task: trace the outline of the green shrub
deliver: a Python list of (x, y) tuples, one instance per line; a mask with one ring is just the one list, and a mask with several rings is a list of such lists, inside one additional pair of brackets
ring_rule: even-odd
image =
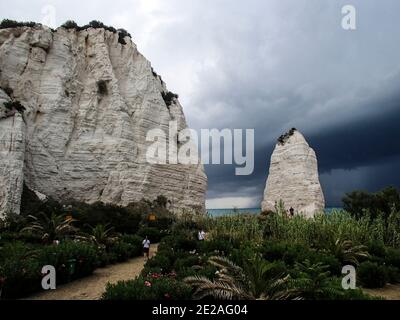
[(347, 193), (343, 200), (344, 206), (344, 210), (348, 211), (357, 218), (359, 218), (367, 213), (371, 214), (374, 219), (381, 213), (383, 213), (386, 219), (391, 213), (393, 207), (400, 208), (400, 192), (396, 188), (392, 187), (388, 187), (377, 193), (370, 193), (363, 191), (354, 191), (350, 193)]
[(122, 44), (123, 45), (125, 45), (126, 44), (125, 37), (127, 37), (131, 38), (131, 36), (126, 30), (121, 28), (117, 30), (118, 34), (118, 42)]
[(309, 258), (311, 262), (316, 263), (320, 262), (324, 265), (328, 266), (327, 270), (333, 275), (336, 276), (340, 276), (341, 274), (342, 268), (343, 266), (338, 259), (334, 256), (330, 254), (318, 252), (317, 252), (310, 254)]
[(219, 254), (227, 256), (231, 254), (234, 248), (234, 247), (229, 241), (222, 239), (211, 239), (213, 240), (208, 240), (199, 242), (198, 244), (198, 248), (200, 253), (215, 254)]
[(153, 276), (145, 277), (141, 276), (134, 280), (123, 282), (118, 282), (116, 285), (108, 284), (105, 292), (102, 297), (103, 300), (189, 300), (191, 297), (191, 289), (185, 284), (177, 280), (172, 277), (155, 274)]
[(165, 246), (172, 248), (177, 251), (192, 251), (198, 249), (198, 245), (199, 241), (195, 240), (194, 238), (189, 236), (186, 234), (178, 234), (174, 233), (176, 234), (169, 235), (164, 238), (163, 239), (161, 249)]
[(400, 269), (397, 268), (393, 266), (387, 266), (386, 269), (387, 275), (387, 279), (389, 283), (394, 284), (399, 283), (400, 281)]
[(198, 266), (203, 263), (202, 262), (200, 257), (196, 255), (188, 255), (188, 256), (176, 260), (173, 265), (173, 270), (179, 274), (187, 269), (191, 268), (194, 266)]
[(333, 290), (328, 290), (323, 298), (325, 300), (378, 300), (378, 299), (367, 294), (363, 292), (363, 290), (359, 288), (353, 289), (344, 290), (342, 287), (341, 282), (341, 278), (333, 278), (330, 282), (330, 286), (331, 286)]
[(61, 25), (62, 28), (69, 29), (73, 29), (78, 30), (79, 26), (78, 25), (75, 21), (71, 20), (66, 21), (64, 24)]
[(141, 214), (132, 212), (125, 208), (115, 205), (98, 202), (93, 204), (88, 204), (75, 202), (70, 204), (71, 208), (69, 211), (72, 216), (77, 220), (78, 220), (76, 225), (84, 231), (90, 231), (89, 226), (104, 225), (112, 226), (115, 232), (125, 234), (132, 234), (136, 233), (139, 227), (141, 219)]
[(119, 239), (124, 242), (130, 244), (132, 247), (132, 256), (140, 256), (142, 253), (142, 238), (137, 235), (124, 235)]
[(369, 253), (374, 256), (379, 257), (385, 257), (386, 253), (386, 248), (384, 243), (383, 242), (383, 241), (376, 240), (374, 241), (370, 241), (367, 246), (368, 250)]
[(117, 241), (107, 246), (107, 253), (109, 254), (109, 258), (111, 263), (122, 262), (127, 260), (137, 254), (138, 248), (130, 244), (121, 241)]
[(82, 277), (90, 275), (94, 271), (98, 264), (98, 252), (95, 246), (89, 243), (81, 242), (66, 241), (61, 243), (58, 245), (51, 245), (43, 248), (38, 259), (41, 265), (52, 265), (56, 268), (57, 274), (57, 283), (63, 283)]
[(295, 243), (289, 243), (284, 241), (278, 242), (280, 241), (265, 241), (262, 248), (262, 253), (265, 259), (271, 261), (282, 260), (288, 265), (292, 265), (296, 262), (302, 262), (307, 259), (310, 259), (310, 257), (313, 253), (309, 248), (301, 244)]
[(147, 236), (151, 243), (157, 243), (161, 240), (162, 236), (161, 232), (157, 229), (152, 227), (142, 227), (138, 230), (137, 234), (141, 237), (144, 238)]
[(387, 269), (383, 266), (373, 262), (367, 261), (360, 264), (357, 269), (357, 275), (358, 279), (364, 287), (369, 288), (381, 288), (385, 286), (388, 280)]
[(0, 278), (3, 278), (2, 293), (1, 298), (6, 299), (16, 299), (41, 289), (41, 269), (43, 265), (41, 265), (36, 257), (37, 253), (32, 246), (29, 246), (20, 242), (14, 242), (7, 244), (0, 249)]
[(178, 99), (179, 97), (178, 95), (169, 91), (167, 92), (162, 92), (162, 96), (164, 100), (165, 104), (166, 102), (167, 107), (171, 106), (174, 100), (174, 99)]
[(142, 272), (144, 274), (150, 273), (150, 269), (159, 268), (162, 273), (168, 273), (173, 271), (173, 263), (168, 257), (168, 256), (158, 253), (157, 255), (148, 260)]
[(21, 27), (34, 27), (38, 24), (37, 23), (31, 22), (18, 22), (13, 20), (7, 19), (3, 19), (0, 24), (0, 29), (12, 28)]
[(391, 248), (387, 248), (385, 258), (385, 263), (393, 266), (400, 269), (400, 250), (398, 249)]
[(0, 235), (0, 245), (9, 243), (10, 242), (21, 241), (27, 243), (35, 244), (39, 244), (43, 243), (43, 241), (40, 235), (34, 233), (16, 232), (12, 232), (9, 231), (5, 232), (1, 232)]

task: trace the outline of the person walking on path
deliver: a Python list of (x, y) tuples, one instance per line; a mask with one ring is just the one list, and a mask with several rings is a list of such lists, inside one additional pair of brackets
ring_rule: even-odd
[(143, 245), (143, 250), (144, 254), (147, 258), (148, 259), (149, 259), (150, 245), (151, 245), (150, 241), (146, 235), (146, 238), (144, 239), (142, 243)]

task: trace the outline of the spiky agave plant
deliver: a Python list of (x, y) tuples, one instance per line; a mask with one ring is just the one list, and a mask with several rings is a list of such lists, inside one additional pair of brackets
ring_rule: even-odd
[(265, 266), (256, 266), (257, 272), (250, 277), (243, 269), (227, 258), (214, 256), (209, 259), (209, 263), (217, 267), (216, 279), (212, 280), (205, 277), (195, 276), (185, 278), (184, 282), (195, 288), (193, 298), (198, 299), (202, 299), (206, 297), (212, 297), (218, 300), (280, 300), (292, 297), (292, 292), (287, 285), (289, 277), (272, 279), (262, 282), (261, 280), (266, 274), (269, 268)]
[(332, 248), (332, 253), (340, 260), (344, 263), (348, 263), (352, 264), (356, 266), (359, 265), (359, 258), (368, 258), (369, 254), (366, 246), (362, 245), (353, 245), (353, 242), (350, 240), (345, 240), (337, 239), (334, 244)]
[(29, 215), (28, 218), (32, 221), (29, 225), (21, 230), (21, 232), (30, 232), (35, 233), (41, 236), (44, 241), (50, 242), (56, 239), (59, 239), (69, 234), (76, 233), (77, 229), (71, 225), (76, 220), (72, 219), (66, 219), (64, 215), (57, 215), (53, 213), (49, 216), (43, 213), (37, 217)]

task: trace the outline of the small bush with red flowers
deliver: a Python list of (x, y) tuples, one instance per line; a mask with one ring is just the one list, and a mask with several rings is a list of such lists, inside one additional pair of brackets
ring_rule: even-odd
[(126, 281), (122, 281), (115, 284), (108, 284), (105, 292), (102, 297), (103, 300), (190, 300), (192, 295), (191, 292), (191, 288), (182, 282), (177, 280), (175, 273), (165, 274), (152, 273), (145, 276), (139, 276), (134, 280)]

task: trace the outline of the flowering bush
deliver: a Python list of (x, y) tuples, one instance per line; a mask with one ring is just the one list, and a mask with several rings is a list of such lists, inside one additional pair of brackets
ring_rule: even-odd
[(145, 276), (140, 276), (134, 280), (128, 281), (122, 281), (115, 284), (108, 284), (105, 292), (102, 297), (103, 300), (187, 300), (191, 299), (191, 291), (190, 287), (183, 283), (176, 280), (176, 274), (172, 273), (165, 275), (157, 273), (153, 273)]

